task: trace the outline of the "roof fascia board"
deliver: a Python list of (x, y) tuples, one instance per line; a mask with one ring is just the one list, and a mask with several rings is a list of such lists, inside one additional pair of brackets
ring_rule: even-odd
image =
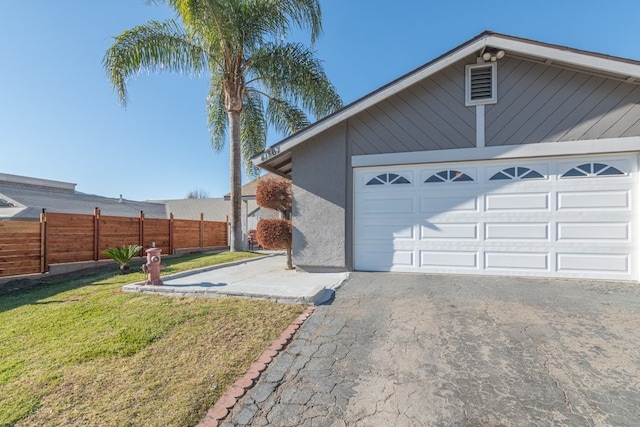
[[(350, 117), (382, 101), (387, 98), (441, 70), (467, 56), (476, 52), (485, 46), (486, 37), (477, 40), (469, 45), (464, 46), (445, 57), (435, 61), (424, 68), (405, 77), (400, 78), (380, 90), (362, 98), (333, 116), (310, 127), (289, 139), (284, 141), (279, 144), (279, 153), (286, 152), (303, 141), (317, 135)], [(263, 160), (259, 154), (252, 159), (253, 163), (258, 166), (278, 156), (274, 156)]]
[(486, 42), (488, 46), (505, 50), (517, 52), (526, 55), (533, 56), (587, 68), (595, 69), (628, 77), (640, 77), (640, 68), (637, 64), (632, 64), (618, 60), (601, 57), (595, 54), (583, 53), (557, 47), (541, 45), (536, 43), (526, 42), (502, 37), (498, 35), (492, 35), (487, 37)]

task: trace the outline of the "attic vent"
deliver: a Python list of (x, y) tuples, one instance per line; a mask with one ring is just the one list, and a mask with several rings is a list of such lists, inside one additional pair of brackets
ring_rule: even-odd
[(468, 106), (497, 103), (497, 94), (496, 63), (488, 64), (475, 64), (466, 66), (466, 76), (465, 105)]

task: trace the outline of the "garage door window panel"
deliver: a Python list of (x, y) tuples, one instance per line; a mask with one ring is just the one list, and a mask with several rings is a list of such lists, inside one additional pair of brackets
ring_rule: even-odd
[(626, 175), (621, 170), (613, 166), (601, 163), (586, 163), (577, 166), (569, 170), (562, 175), (562, 178), (579, 178), (584, 177), (607, 176)]
[(432, 175), (423, 182), (427, 184), (432, 183), (458, 182), (472, 182), (475, 180), (465, 173), (455, 170), (443, 170)]
[(410, 180), (405, 177), (404, 176), (392, 173), (384, 173), (386, 174), (381, 174), (369, 180), (366, 184), (367, 186), (376, 185), (385, 185), (389, 184), (393, 185), (406, 184), (411, 184)]
[(496, 173), (488, 179), (491, 181), (506, 180), (522, 180), (541, 179), (545, 179), (544, 175), (537, 171), (529, 168), (523, 167), (510, 167)]

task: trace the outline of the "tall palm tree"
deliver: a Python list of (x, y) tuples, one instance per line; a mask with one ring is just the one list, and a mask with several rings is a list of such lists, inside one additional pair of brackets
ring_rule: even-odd
[(342, 106), (341, 100), (312, 50), (302, 44), (286, 42), (286, 37), (292, 28), (310, 31), (310, 40), (312, 45), (321, 32), (321, 12), (318, 0), (155, 0), (169, 4), (180, 20), (152, 21), (125, 31), (114, 38), (114, 43), (105, 54), (104, 65), (111, 83), (125, 106), (127, 99), (127, 81), (142, 71), (168, 71), (208, 76), (210, 84), (207, 100), (208, 120), (212, 146), (217, 151), (223, 149), (228, 129), (230, 142), (231, 226), (230, 250), (235, 251), (242, 250), (241, 207), (241, 157), (249, 176), (257, 176), (257, 170), (250, 160), (252, 156), (265, 149), (268, 125), (286, 135), (309, 125), (311, 120), (308, 114), (317, 119), (329, 114)]

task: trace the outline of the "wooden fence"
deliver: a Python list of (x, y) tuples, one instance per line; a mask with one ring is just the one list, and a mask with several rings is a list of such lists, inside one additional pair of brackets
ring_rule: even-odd
[(176, 249), (191, 249), (228, 246), (227, 224), (223, 222), (204, 221), (202, 213), (200, 220), (177, 220), (171, 215), (169, 219), (157, 219), (145, 218), (142, 212), (138, 218), (130, 217), (102, 216), (97, 208), (93, 215), (50, 213), (43, 212), (39, 222), (28, 222), (14, 221), (0, 222), (0, 277), (47, 272), (50, 264), (105, 260), (103, 253), (106, 248), (132, 244), (148, 248), (152, 246), (152, 242), (166, 254), (173, 254)]

